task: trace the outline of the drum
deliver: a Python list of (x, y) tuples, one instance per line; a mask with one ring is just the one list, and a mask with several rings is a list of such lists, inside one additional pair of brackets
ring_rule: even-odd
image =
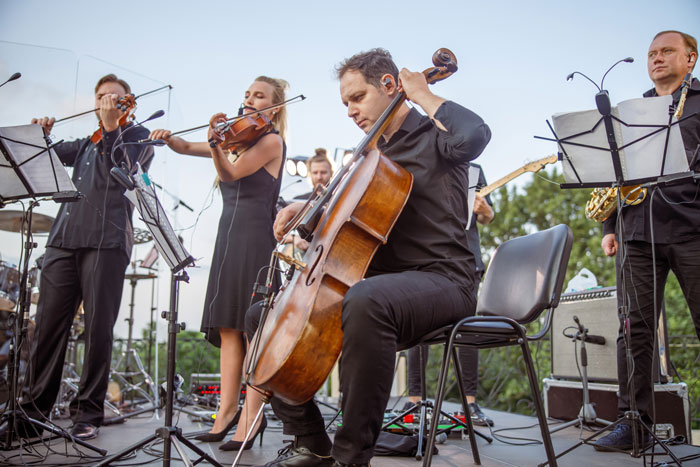
[(28, 276), (29, 284), (31, 292), (31, 304), (37, 304), (39, 299), (40, 287), (41, 269), (36, 266), (29, 270)]
[(5, 310), (10, 311), (14, 309), (19, 297), (19, 283), (20, 275), (18, 269), (3, 261), (0, 261), (0, 310)]

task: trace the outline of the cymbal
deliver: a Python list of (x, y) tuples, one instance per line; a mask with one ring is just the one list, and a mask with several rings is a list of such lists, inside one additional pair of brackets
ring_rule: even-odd
[(153, 240), (153, 236), (149, 230), (138, 228), (134, 228), (133, 234), (134, 236), (134, 244), (141, 244), (149, 242)]
[[(25, 215), (23, 211), (11, 210), (0, 210), (0, 230), (15, 232), (21, 232), (23, 221)], [(50, 231), (54, 219), (53, 217), (35, 212), (32, 215), (32, 233), (45, 233)]]
[(128, 273), (124, 275), (125, 280), (129, 280), (136, 279), (134, 280), (149, 279), (153, 279), (158, 277), (157, 274), (151, 273), (144, 273), (146, 274), (138, 273)]

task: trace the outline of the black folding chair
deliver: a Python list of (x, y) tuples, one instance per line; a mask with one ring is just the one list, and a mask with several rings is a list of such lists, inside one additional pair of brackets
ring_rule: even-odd
[[(572, 232), (567, 225), (558, 225), (550, 229), (507, 241), (497, 248), (489, 264), (477, 303), (477, 315), (463, 319), (453, 326), (444, 348), (435, 404), (435, 414), (440, 412), (446, 389), (446, 383), (451, 357), (458, 370), (457, 347), (488, 348), (519, 345), (522, 351), (548, 460), (551, 466), (556, 467), (556, 459), (546, 421), (537, 378), (527, 342), (539, 339), (548, 333), (551, 322), (551, 314), (558, 304), (573, 240)], [(434, 417), (431, 424), (423, 465), (430, 465), (437, 427), (438, 417)], [(544, 326), (536, 335), (528, 336), (524, 325), (537, 319), (547, 309)], [(475, 464), (480, 464), (477, 445), (471, 432), (470, 440)], [(456, 377), (462, 394), (461, 377)]]

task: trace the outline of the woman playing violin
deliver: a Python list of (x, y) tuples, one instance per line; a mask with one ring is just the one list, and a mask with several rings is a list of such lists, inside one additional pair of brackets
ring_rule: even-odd
[[(245, 142), (235, 147), (236, 154), (206, 142), (189, 142), (164, 130), (157, 130), (151, 133), (151, 139), (164, 139), (169, 147), (178, 153), (212, 158), (217, 172), (217, 182), (223, 198), (223, 207), (209, 277), (201, 329), (210, 343), (220, 347), (221, 395), (220, 406), (212, 431), (196, 438), (203, 441), (221, 441), (235, 424), (239, 426), (232, 440), (219, 447), (224, 450), (238, 449), (262, 402), (256, 391), (248, 391), (244, 408), (238, 411), (239, 391), (241, 384), (242, 365), (246, 350), (244, 335), (244, 318), (255, 282), (264, 282), (271, 254), (276, 244), (272, 228), (276, 212), (275, 205), (279, 194), (285, 151), (286, 108), (280, 107), (262, 112), (270, 122), (269, 128), (249, 142)], [(252, 83), (246, 92), (243, 107), (246, 114), (284, 102), (287, 83), (283, 80), (260, 76)], [(226, 121), (226, 114), (218, 113), (210, 118), (209, 139), (215, 141), (222, 139), (218, 127)], [(264, 430), (266, 423), (263, 417), (256, 428), (258, 433)]]

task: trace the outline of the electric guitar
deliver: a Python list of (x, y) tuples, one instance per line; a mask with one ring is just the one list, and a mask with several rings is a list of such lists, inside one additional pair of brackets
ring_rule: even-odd
[(480, 196), (484, 197), (514, 179), (527, 172), (535, 173), (543, 169), (546, 165), (556, 163), (558, 160), (557, 154), (554, 154), (526, 164), (522, 167), (486, 186), (477, 191)]

